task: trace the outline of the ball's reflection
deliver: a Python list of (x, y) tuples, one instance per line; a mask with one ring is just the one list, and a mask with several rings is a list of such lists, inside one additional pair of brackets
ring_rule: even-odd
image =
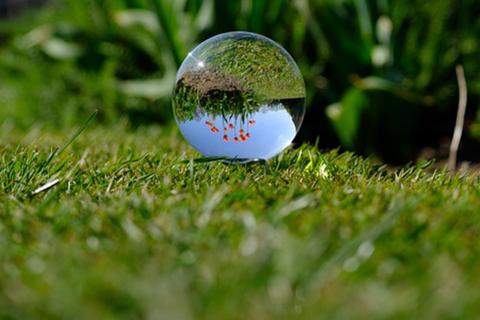
[(297, 66), (288, 53), (276, 43), (262, 36), (244, 32), (233, 32), (214, 37), (201, 44), (189, 54), (178, 72), (173, 102), (175, 116), (181, 132), (189, 143), (206, 157), (223, 157), (234, 160), (246, 161), (256, 159), (269, 159), (285, 149), (293, 140), (302, 121), (304, 113), (305, 89), (303, 79)]

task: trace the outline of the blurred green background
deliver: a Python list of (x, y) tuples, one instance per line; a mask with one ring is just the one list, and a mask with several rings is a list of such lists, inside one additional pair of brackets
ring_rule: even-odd
[(151, 123), (169, 126), (173, 123), (170, 103), (176, 70), (189, 50), (210, 36), (231, 30), (246, 30), (263, 34), (275, 40), (285, 47), (297, 61), (305, 78), (308, 90), (307, 115), (297, 141), (316, 143), (323, 149), (340, 147), (366, 155), (373, 154), (391, 163), (403, 163), (422, 156), (443, 158), (453, 129), (458, 97), (455, 70), (456, 63), (464, 65), (469, 91), (466, 126), (460, 157), (474, 161), (480, 160), (480, 117), (477, 113), (480, 93), (480, 2), (476, 0), (368, 0), (76, 0), (52, 0), (40, 7), (40, 1), (0, 0), (0, 125), (28, 130), (33, 127), (65, 129), (84, 121), (93, 110), (99, 109), (99, 119), (107, 125), (121, 120), (130, 122), (132, 128)]

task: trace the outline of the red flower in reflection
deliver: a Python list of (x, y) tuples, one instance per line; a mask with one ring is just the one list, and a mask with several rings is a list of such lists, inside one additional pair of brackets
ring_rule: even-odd
[[(212, 133), (216, 133), (220, 132), (223, 127), (223, 131), (222, 140), (225, 142), (244, 142), (251, 138), (251, 134), (249, 131), (249, 126), (254, 124), (257, 122), (253, 119), (245, 120), (241, 120), (237, 118), (235, 121), (227, 122), (226, 119), (223, 119), (222, 126), (219, 128), (215, 126), (215, 120), (209, 120), (205, 121), (205, 125), (209, 127), (209, 128)], [(227, 131), (232, 130), (232, 135), (229, 135)]]

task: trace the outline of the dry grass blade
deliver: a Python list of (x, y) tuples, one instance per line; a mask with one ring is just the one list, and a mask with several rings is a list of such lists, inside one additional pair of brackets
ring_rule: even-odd
[(56, 179), (49, 182), (38, 188), (34, 191), (33, 190), (32, 196), (46, 191), (50, 189), (59, 183), (61, 181), (58, 179)]
[(459, 100), (456, 121), (454, 132), (449, 151), (448, 168), (452, 172), (456, 170), (457, 156), (458, 150), (462, 135), (467, 102), (467, 85), (465, 77), (464, 70), (463, 66), (457, 64), (456, 69), (457, 78), (459, 89)]

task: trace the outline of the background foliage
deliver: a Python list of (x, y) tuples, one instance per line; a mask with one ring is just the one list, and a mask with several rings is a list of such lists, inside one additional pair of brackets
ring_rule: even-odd
[(299, 64), (308, 86), (308, 116), (299, 138), (314, 141), (318, 136), (320, 147), (335, 147), (339, 145), (364, 154), (374, 153), (391, 162), (401, 162), (412, 158), (419, 149), (426, 146), (438, 147), (451, 134), (457, 102), (457, 90), (454, 67), (458, 62), (464, 65), (469, 86), (468, 137), (480, 137), (480, 122), (476, 121), (480, 90), (479, 38), (480, 30), (480, 2), (473, 0), (402, 1), (398, 0), (314, 0), (276, 1), (256, 0), (228, 1), (200, 0), (67, 0), (53, 1), (45, 8), (0, 23), (0, 122), (23, 128), (39, 123), (62, 128), (68, 127), (95, 109), (101, 110), (101, 118), (108, 123), (116, 122), (121, 117), (126, 117), (134, 124), (153, 122), (167, 123), (171, 121), (170, 99), (176, 70), (187, 53), (198, 43), (212, 35), (231, 30), (246, 30), (264, 34), (285, 46)]

